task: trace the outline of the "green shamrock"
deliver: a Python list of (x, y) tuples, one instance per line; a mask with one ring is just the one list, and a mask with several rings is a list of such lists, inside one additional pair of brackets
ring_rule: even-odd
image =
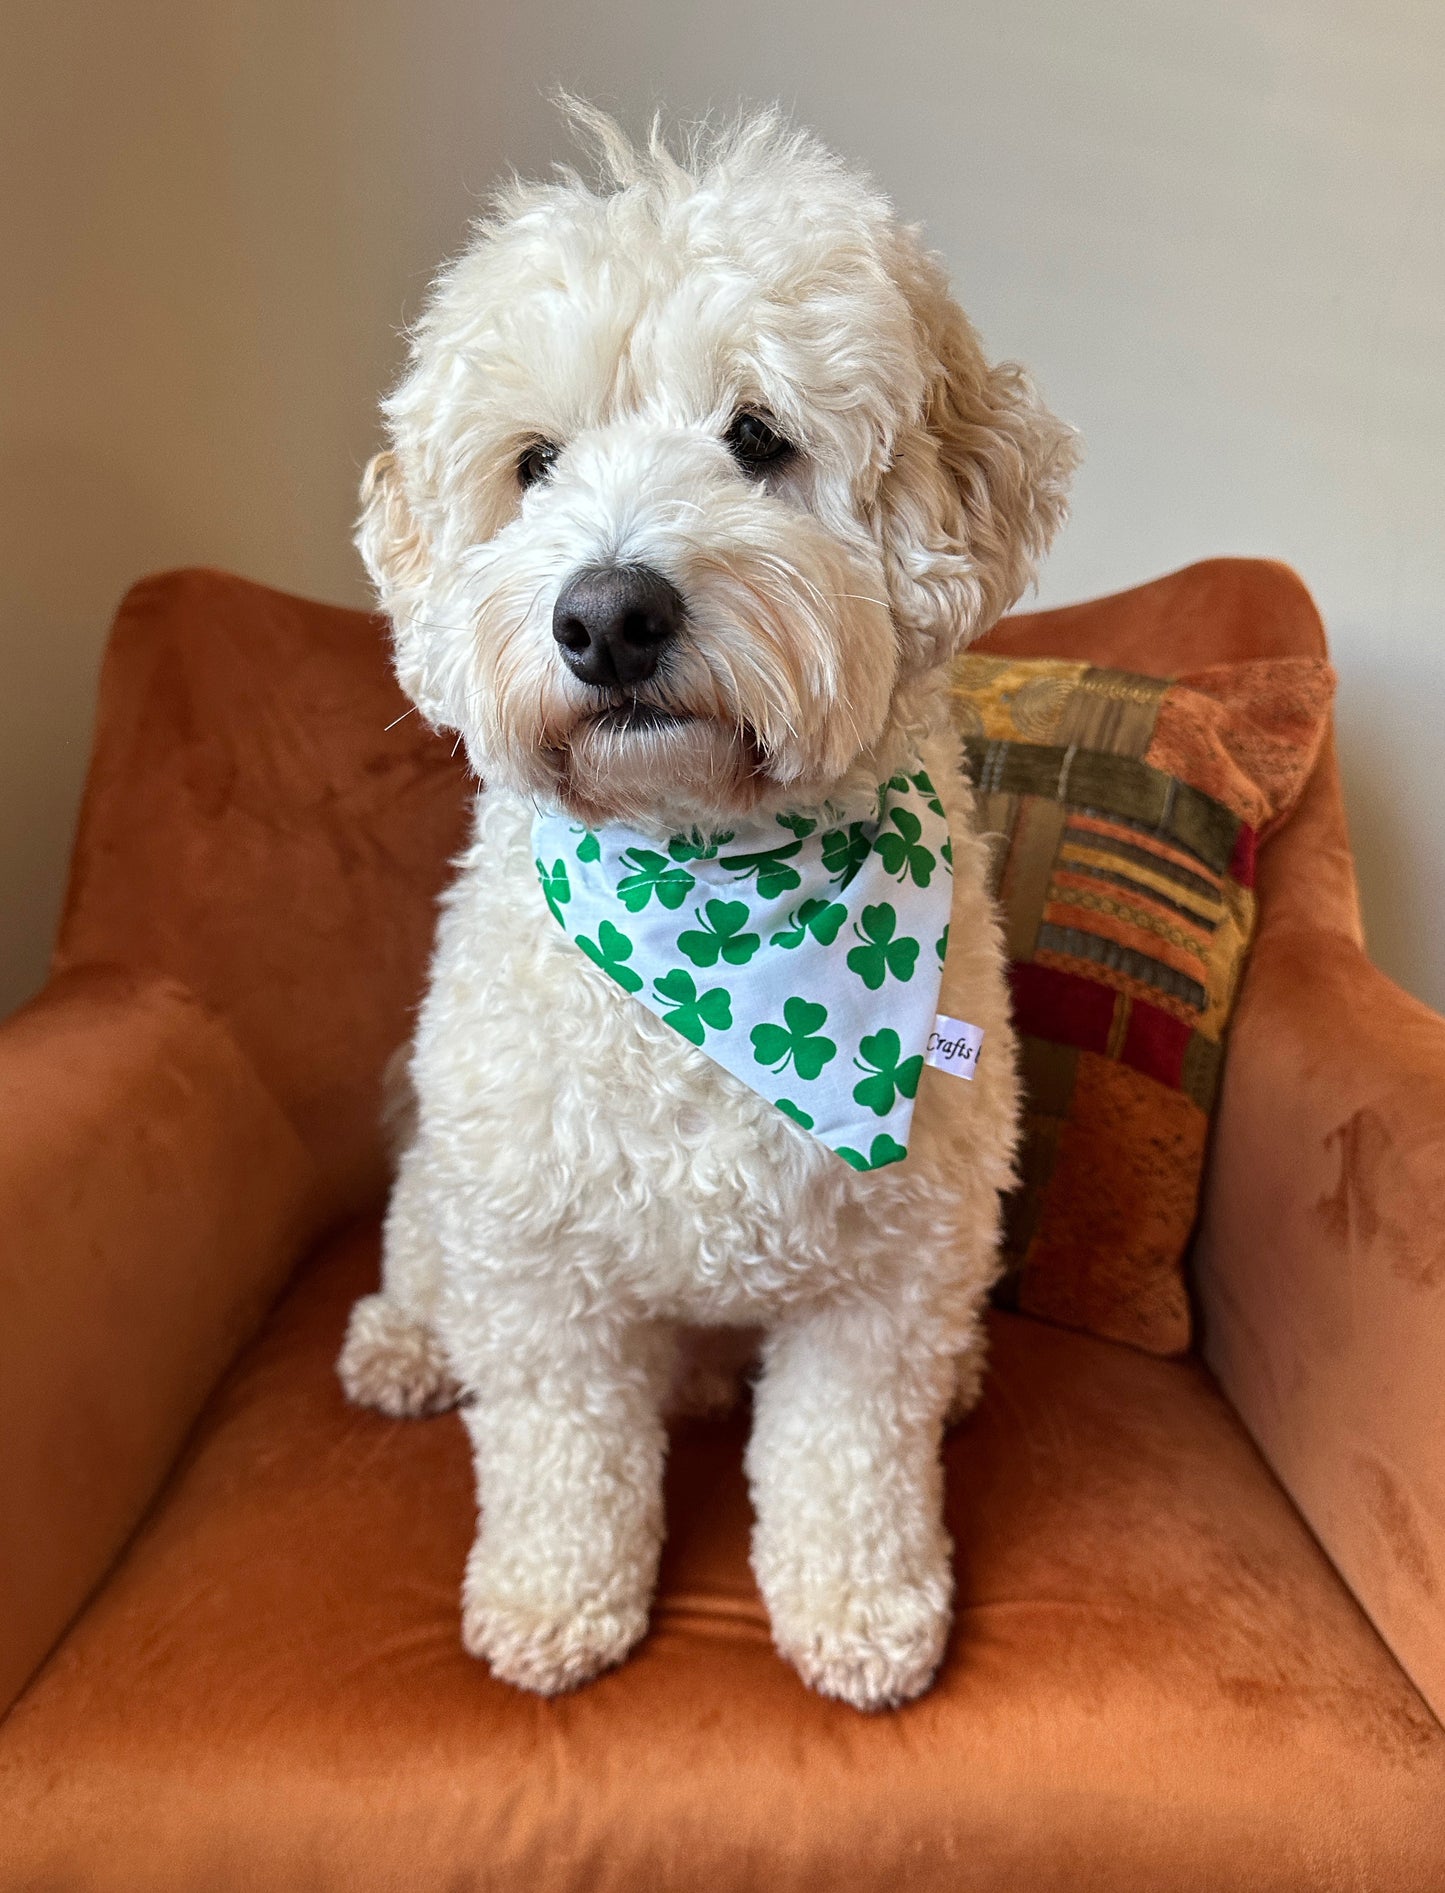
[(761, 944), (760, 935), (743, 931), (750, 915), (746, 903), (708, 900), (698, 914), (700, 930), (688, 930), (679, 934), (677, 943), (681, 952), (698, 967), (712, 967), (721, 959), (732, 967), (747, 964)]
[(829, 831), (821, 839), (822, 860), (825, 870), (840, 892), (847, 888), (860, 869), (874, 844), (864, 823), (854, 822), (848, 828)]
[(634, 914), (643, 910), (654, 894), (665, 909), (676, 911), (695, 884), (695, 877), (682, 868), (671, 864), (664, 855), (638, 847), (625, 850), (621, 858), (634, 869), (618, 881), (617, 894), (629, 912)]
[(945, 925), (941, 935), (935, 945), (935, 951), (941, 965), (945, 963), (948, 948), (949, 926)]
[(674, 862), (680, 863), (715, 858), (720, 847), (733, 839), (733, 831), (728, 831), (705, 838), (695, 828), (688, 836), (674, 835), (668, 843), (668, 854)]
[(560, 925), (564, 925), (560, 907), (570, 901), (571, 891), (565, 863), (559, 858), (548, 871), (539, 857), (535, 863), (545, 900), (555, 921)]
[(902, 983), (911, 979), (919, 952), (919, 942), (911, 937), (894, 938), (897, 921), (895, 910), (888, 902), (864, 908), (861, 917), (861, 926), (855, 922), (854, 931), (861, 944), (849, 951), (846, 963), (871, 991), (879, 990), (889, 972)]
[(699, 994), (693, 978), (683, 969), (674, 969), (653, 982), (655, 994), (671, 1008), (659, 1016), (693, 1044), (701, 1047), (704, 1041), (706, 1028), (727, 1031), (733, 1024), (729, 993), (721, 986)]
[(923, 794), (929, 798), (928, 805), (933, 812), (941, 816), (946, 812), (926, 771), (921, 769), (911, 777), (912, 784)]
[(626, 991), (632, 993), (640, 991), (644, 982), (639, 975), (623, 963), (632, 956), (633, 943), (609, 921), (602, 920), (597, 937), (600, 945), (581, 935), (576, 936), (576, 944), (595, 964)]
[(918, 817), (909, 810), (896, 808), (890, 810), (890, 818), (898, 832), (880, 835), (875, 845), (889, 875), (900, 880), (910, 875), (917, 886), (928, 887), (936, 864), (933, 852), (920, 844), (922, 825)]
[(810, 1130), (814, 1128), (814, 1120), (812, 1116), (788, 1099), (782, 1098), (776, 1100), (776, 1108), (804, 1128)]
[(810, 1081), (816, 1079), (824, 1066), (836, 1055), (837, 1045), (817, 1030), (827, 1021), (827, 1008), (795, 996), (786, 1000), (783, 1007), (784, 1026), (768, 1023), (755, 1026), (750, 1034), (756, 1061), (778, 1072), (792, 1063), (800, 1078)]
[(893, 1108), (896, 1093), (908, 1099), (915, 1096), (923, 1064), (922, 1054), (900, 1060), (901, 1044), (898, 1033), (889, 1027), (862, 1039), (860, 1043), (861, 1060), (854, 1059), (855, 1068), (872, 1073), (856, 1085), (852, 1094), (855, 1101), (882, 1117)]
[(773, 849), (746, 854), (721, 857), (720, 866), (744, 880), (756, 874), (757, 891), (762, 898), (767, 899), (801, 885), (800, 875), (785, 863), (798, 853), (802, 845), (800, 839)]
[(940, 847), (940, 855), (952, 871), (953, 865), (953, 853), (951, 841), (951, 837), (946, 837)]
[(817, 824), (813, 819), (793, 814), (779, 814), (774, 818), (778, 824), (789, 830), (801, 840), (805, 839), (813, 833)]
[(584, 863), (591, 863), (600, 860), (600, 842), (596, 834), (588, 828), (571, 825), (571, 832), (582, 837), (575, 848), (578, 861)]
[(838, 903), (831, 903), (819, 897), (804, 902), (797, 910), (789, 915), (789, 927), (774, 933), (770, 939), (770, 944), (788, 949), (798, 947), (809, 932), (820, 944), (831, 945), (836, 938), (847, 915), (846, 908)]
[(906, 1148), (895, 1141), (885, 1133), (881, 1133), (873, 1139), (869, 1155), (865, 1158), (859, 1151), (846, 1147), (839, 1148), (836, 1153), (856, 1170), (865, 1171), (879, 1168), (903, 1160), (907, 1154)]

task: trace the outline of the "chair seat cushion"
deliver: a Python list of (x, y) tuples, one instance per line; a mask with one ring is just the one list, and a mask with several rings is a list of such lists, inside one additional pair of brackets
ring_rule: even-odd
[(1009, 1893), (1372, 1888), (1436, 1893), (1445, 1882), (1445, 1736), (1369, 1627), (1201, 1368), (999, 1313), (985, 1401), (946, 1446), (959, 1621), (938, 1686), (917, 1705), (870, 1719), (810, 1694), (775, 1654), (749, 1568), (741, 1422), (682, 1428), (670, 1459), (667, 1548), (652, 1633), (629, 1664), (571, 1697), (544, 1702), (497, 1683), (459, 1648), (457, 1588), (474, 1521), (470, 1469), (458, 1417), (396, 1423), (345, 1407), (331, 1371), (350, 1301), (376, 1280), (375, 1231), (340, 1238), (309, 1266), (215, 1398), (155, 1511), (103, 1589), (0, 1729), (0, 1887), (331, 1893), (432, 1889), (607, 1893), (1009, 1889)]

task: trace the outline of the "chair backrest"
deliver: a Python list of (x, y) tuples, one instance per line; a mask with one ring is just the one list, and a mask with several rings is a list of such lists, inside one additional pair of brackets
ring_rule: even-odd
[[(159, 574), (136, 585), (121, 605), (102, 672), (96, 734), (56, 957), (57, 967), (109, 961), (171, 973), (221, 1016), (317, 1157), (330, 1218), (361, 1208), (383, 1188), (387, 1168), (380, 1127), (380, 1075), (390, 1053), (407, 1038), (424, 977), (436, 899), (463, 836), (472, 787), (462, 761), (409, 710), (390, 673), (383, 622), (366, 614), (314, 603), (214, 571)], [(1088, 658), (1102, 664), (1166, 675), (1251, 656), (1323, 653), (1324, 635), (1308, 592), (1287, 568), (1259, 560), (1209, 560), (1113, 597), (1004, 620), (982, 648)], [(1303, 816), (1309, 853), (1331, 846), (1344, 865), (1339, 898), (1353, 900), (1353, 882), (1330, 757)]]
[(221, 1016), (317, 1157), (332, 1216), (361, 1208), (382, 1189), (386, 1169), (380, 1126), (380, 1075), (389, 1055), (408, 1035), (432, 936), (434, 904), (464, 833), (471, 788), (464, 765), (409, 709), (390, 673), (384, 624), (363, 613), (317, 604), (213, 571), (159, 574), (136, 585), (122, 602), (102, 670), (95, 740), (58, 942), (57, 965), (112, 960), (172, 973)]

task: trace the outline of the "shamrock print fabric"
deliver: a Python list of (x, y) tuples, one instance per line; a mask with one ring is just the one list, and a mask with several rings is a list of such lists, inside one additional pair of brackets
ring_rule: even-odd
[(936, 1016), (952, 894), (952, 854), (945, 813), (924, 770), (919, 766), (884, 783), (871, 820), (791, 814), (727, 833), (676, 835), (664, 845), (617, 825), (590, 830), (561, 815), (537, 815), (532, 832), (541, 892), (554, 919), (582, 953), (640, 1003), (853, 1166), (865, 1171), (903, 1160), (926, 1046)]

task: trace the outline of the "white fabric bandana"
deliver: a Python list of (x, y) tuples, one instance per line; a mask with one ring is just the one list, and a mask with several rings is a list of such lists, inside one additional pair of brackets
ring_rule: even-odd
[(881, 786), (876, 820), (846, 822), (791, 815), (710, 836), (675, 836), (665, 845), (611, 823), (594, 832), (559, 815), (538, 815), (532, 828), (537, 870), (550, 912), (581, 951), (641, 1003), (860, 1171), (904, 1159), (916, 1092), (937, 1009), (952, 893), (952, 852), (945, 813), (922, 766)]

